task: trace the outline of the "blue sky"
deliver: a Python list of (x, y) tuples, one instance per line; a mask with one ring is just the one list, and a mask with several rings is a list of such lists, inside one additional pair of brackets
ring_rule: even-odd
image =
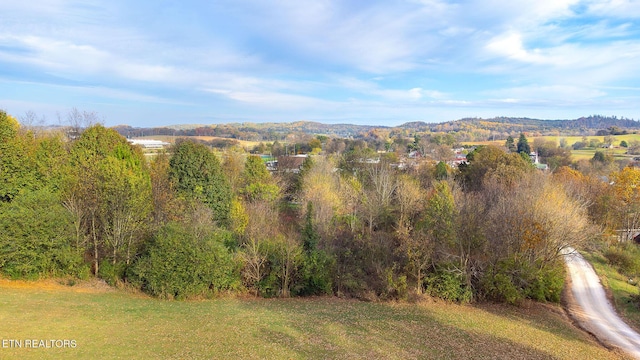
[(517, 116), (547, 119), (569, 119), (594, 114), (623, 116), (640, 120), (640, 1), (634, 0), (474, 0), (462, 1), (420, 0), (313, 0), (216, 0), (148, 1), (10, 0), (0, 2), (0, 107), (19, 118), (30, 110), (54, 124), (73, 108), (97, 112), (106, 125), (128, 124), (134, 126), (309, 120), (330, 123), (396, 125), (410, 121), (440, 122), (467, 117)]

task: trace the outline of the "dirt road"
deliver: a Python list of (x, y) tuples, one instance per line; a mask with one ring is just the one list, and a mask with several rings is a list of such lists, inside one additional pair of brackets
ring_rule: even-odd
[(564, 253), (571, 280), (571, 288), (576, 308), (569, 310), (581, 324), (585, 328), (596, 336), (602, 342), (608, 345), (617, 347), (640, 360), (640, 335), (622, 321), (608, 300), (599, 279), (591, 265), (574, 249), (568, 247)]

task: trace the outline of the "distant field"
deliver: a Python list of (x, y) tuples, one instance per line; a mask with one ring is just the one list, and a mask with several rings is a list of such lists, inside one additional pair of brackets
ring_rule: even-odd
[[(538, 138), (542, 138), (546, 140), (553, 140), (559, 145), (561, 139), (565, 139), (568, 145), (572, 145), (577, 142), (583, 140), (583, 136), (545, 136), (541, 137), (531, 137), (527, 138), (530, 144)], [(640, 134), (627, 134), (625, 135), (619, 135), (613, 136), (615, 140), (614, 142), (614, 146), (619, 146), (620, 142), (624, 140), (628, 142), (633, 141), (640, 141)], [(491, 144), (501, 146), (505, 145), (505, 140), (496, 140), (494, 141), (485, 141), (467, 142), (463, 142), (463, 144), (468, 145), (487, 145)], [(586, 136), (587, 141), (594, 139), (604, 142), (604, 136)], [(513, 140), (517, 143), (518, 139), (516, 136)]]
[(0, 280), (0, 339), (74, 339), (78, 346), (74, 349), (33, 349), (0, 347), (0, 358), (40, 359), (44, 357), (69, 358), (205, 359), (214, 358), (273, 358), (277, 359), (310, 358), (378, 359), (382, 358), (417, 359), (616, 359), (624, 358), (596, 344), (591, 337), (572, 326), (559, 306), (532, 304), (524, 308), (498, 305), (462, 306), (440, 303), (407, 304), (399, 303), (372, 303), (331, 298), (289, 299), (246, 299), (226, 298), (214, 300), (180, 302), (151, 299), (145, 296), (78, 285), (68, 288), (49, 282), (31, 283)]
[[(612, 149), (591, 149), (571, 150), (573, 160), (589, 159), (593, 158), (596, 150), (600, 150), (611, 153), (614, 158), (631, 158), (632, 156), (625, 156), (626, 148), (620, 148), (620, 142), (624, 140), (628, 143), (632, 141), (640, 141), (640, 134), (628, 134), (626, 135), (613, 136), (615, 140), (613, 144), (616, 148)], [(583, 137), (579, 136), (545, 136), (540, 138), (555, 141), (558, 146), (563, 138), (569, 146), (577, 142), (583, 141)], [(489, 145), (504, 146), (506, 140), (498, 140), (496, 141), (466, 142), (462, 143), (465, 145)], [(587, 141), (594, 139), (604, 142), (604, 136), (586, 136)], [(535, 141), (536, 137), (528, 138), (528, 140), (531, 145)], [(513, 139), (518, 143), (517, 142), (517, 138)]]
[(150, 136), (136, 137), (136, 139), (150, 139), (159, 140), (170, 143), (174, 143), (176, 139), (181, 138), (188, 138), (201, 140), (205, 141), (220, 140), (233, 140), (238, 142), (241, 147), (248, 148), (252, 148), (260, 143), (256, 141), (249, 141), (241, 140), (210, 136), (182, 136), (160, 135), (155, 136)]

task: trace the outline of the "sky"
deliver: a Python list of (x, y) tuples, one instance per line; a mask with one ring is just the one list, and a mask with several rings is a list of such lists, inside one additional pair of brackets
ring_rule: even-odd
[(640, 0), (464, 0), (456, 1), (434, 0), (179, 0), (106, 0), (1, 0), (0, 5), (0, 108), (21, 119), (30, 111), (49, 124), (63, 123), (72, 109), (95, 112), (106, 126), (125, 124), (140, 127), (186, 124), (310, 121), (393, 126), (412, 121), (441, 122), (468, 117), (512, 116), (545, 119), (570, 119), (597, 114), (640, 119)]

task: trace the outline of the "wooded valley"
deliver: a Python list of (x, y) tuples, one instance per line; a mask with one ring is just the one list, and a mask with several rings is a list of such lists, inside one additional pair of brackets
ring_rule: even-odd
[[(0, 111), (0, 274), (13, 278), (98, 277), (112, 285), (137, 289), (161, 298), (176, 299), (213, 296), (223, 292), (248, 293), (266, 297), (330, 295), (368, 299), (405, 299), (423, 294), (456, 302), (491, 301), (518, 303), (525, 299), (558, 302), (565, 275), (559, 251), (568, 246), (601, 249), (616, 264), (629, 267), (631, 273), (640, 271), (629, 241), (619, 242), (621, 229), (640, 228), (640, 170), (605, 156), (583, 161), (572, 160), (568, 147), (540, 142), (532, 149), (523, 133), (517, 142), (462, 149), (467, 160), (458, 167), (448, 164), (459, 141), (445, 131), (425, 136), (400, 136), (372, 141), (323, 135), (307, 137), (306, 148), (296, 147), (293, 153), (306, 152), (302, 166), (282, 166), (268, 170), (262, 157), (250, 152), (274, 153), (274, 142), (247, 149), (231, 145), (218, 149), (189, 138), (180, 138), (167, 150), (148, 156), (114, 129), (92, 124), (72, 134), (68, 131), (35, 131)], [(528, 154), (533, 150), (554, 161), (549, 171), (537, 170)]]

